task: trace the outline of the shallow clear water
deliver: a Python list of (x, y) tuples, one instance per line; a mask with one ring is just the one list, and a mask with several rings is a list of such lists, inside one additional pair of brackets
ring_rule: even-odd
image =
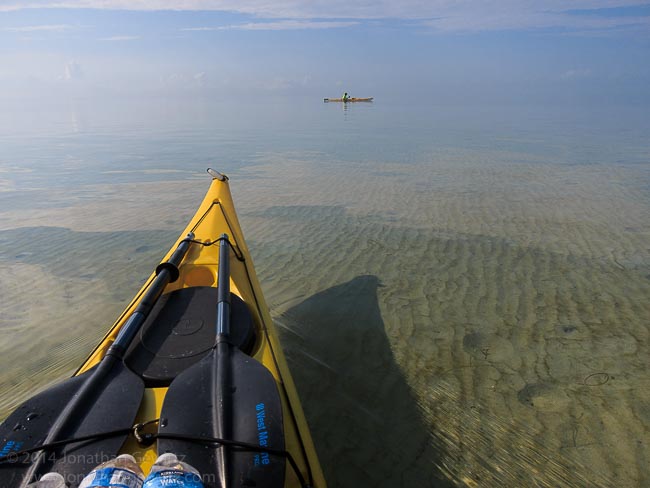
[(192, 215), (210, 181), (204, 170), (208, 165), (228, 174), (243, 228), (295, 378), (330, 486), (643, 486), (649, 483), (650, 380), (647, 371), (650, 304), (650, 116), (636, 108), (482, 107), (417, 106), (388, 101), (345, 106), (304, 99), (238, 103), (138, 101), (104, 104), (82, 100), (43, 107), (9, 106), (0, 115), (0, 411), (4, 414), (38, 389), (72, 372), (112, 323)]

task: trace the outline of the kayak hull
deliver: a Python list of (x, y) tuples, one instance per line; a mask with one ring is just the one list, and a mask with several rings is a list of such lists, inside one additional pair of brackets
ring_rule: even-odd
[(373, 97), (369, 97), (367, 98), (350, 98), (346, 100), (345, 100), (341, 98), (324, 98), (324, 103), (333, 102), (351, 103), (358, 102), (371, 102), (373, 101)]
[[(228, 179), (221, 180), (215, 177), (197, 212), (161, 262), (165, 262), (188, 233), (193, 232), (195, 240), (206, 243), (213, 242), (223, 234), (227, 233), (241, 259), (231, 259), (231, 292), (242, 300), (250, 311), (256, 332), (257, 341), (251, 348), (251, 356), (269, 371), (277, 383), (285, 419), (284, 432), (286, 448), (293, 456), (306, 480), (312, 480), (313, 488), (326, 487), (325, 482), (298, 395), (281, 347), (278, 336), (254, 269), (252, 260), (239, 223), (230, 191)], [(177, 281), (168, 285), (164, 294), (169, 294), (186, 288), (205, 287), (216, 287), (219, 258), (218, 245), (208, 246), (193, 246), (179, 268), (180, 273)], [(108, 346), (112, 342), (131, 313), (138, 305), (139, 299), (156, 275), (152, 274), (134, 300), (119, 318), (103, 340), (79, 369), (78, 374), (88, 370), (98, 363)], [(136, 422), (145, 422), (154, 418), (159, 418), (167, 391), (166, 387), (147, 388)], [(146, 473), (158, 454), (156, 443), (144, 451), (137, 445), (125, 446), (125, 451), (132, 450), (139, 455), (135, 457)], [(299, 481), (288, 468), (284, 487), (299, 487)]]

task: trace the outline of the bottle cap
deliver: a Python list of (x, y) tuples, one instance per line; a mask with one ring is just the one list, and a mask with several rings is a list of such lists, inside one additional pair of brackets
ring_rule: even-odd
[(130, 454), (121, 454), (115, 459), (122, 459), (130, 461), (137, 464), (137, 462), (135, 458)]
[(52, 481), (63, 482), (65, 481), (64, 477), (60, 474), (55, 472), (51, 472), (42, 476), (40, 480), (43, 481)]
[(164, 453), (159, 456), (155, 462), (155, 464), (160, 464), (173, 463), (178, 461), (178, 457), (173, 453)]

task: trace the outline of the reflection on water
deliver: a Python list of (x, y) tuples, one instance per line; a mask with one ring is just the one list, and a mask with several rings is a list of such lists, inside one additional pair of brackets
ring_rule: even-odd
[(648, 486), (649, 394), (647, 368), (650, 303), (649, 200), (650, 124), (646, 113), (443, 110), (438, 107), (355, 106), (344, 112), (317, 101), (229, 106), (164, 102), (150, 106), (84, 107), (0, 113), (0, 358), (0, 409), (3, 413), (35, 390), (73, 370), (110, 325), (195, 210), (209, 182), (203, 168), (212, 166), (229, 174), (238, 211), (272, 314), (277, 318), (330, 486), (585, 486)]
[(328, 102), (328, 104), (339, 106), (342, 111), (344, 115), (343, 120), (347, 121), (349, 119), (348, 114), (351, 118), (352, 116), (351, 112), (355, 110), (372, 110), (373, 102), (371, 99), (371, 101), (361, 102), (349, 102), (345, 103), (339, 102)]

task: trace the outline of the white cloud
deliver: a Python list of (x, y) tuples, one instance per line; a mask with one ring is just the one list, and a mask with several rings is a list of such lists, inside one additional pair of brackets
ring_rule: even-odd
[(206, 27), (195, 27), (181, 29), (184, 31), (208, 31), (231, 30), (294, 30), (317, 29), (327, 29), (351, 27), (360, 23), (357, 21), (321, 21), (299, 20), (283, 20), (274, 22), (254, 22), (242, 24), (235, 24), (226, 26)]
[(183, 31), (210, 31), (221, 30), (225, 28), (223, 27), (194, 27), (190, 28), (186, 28), (180, 29)]
[(201, 87), (205, 86), (207, 76), (205, 72), (198, 72), (200, 73), (196, 73), (193, 77), (194, 82), (199, 86)]
[(101, 38), (97, 39), (101, 41), (114, 42), (118, 42), (136, 40), (140, 39), (140, 37), (138, 36), (110, 36), (112, 37)]
[(208, 81), (208, 77), (207, 73), (202, 71), (193, 74), (187, 73), (181, 73), (175, 72), (164, 75), (159, 78), (160, 86), (168, 88), (183, 89), (201, 87), (207, 86)]
[(65, 69), (64, 79), (69, 81), (72, 80), (78, 80), (83, 78), (83, 71), (81, 67), (76, 61), (71, 61), (66, 64)]
[(350, 27), (359, 24), (359, 22), (353, 21), (323, 22), (319, 22), (300, 20), (282, 20), (284, 21), (272, 22), (258, 22), (229, 26), (233, 29), (250, 30), (293, 30), (316, 29), (325, 29)]
[(19, 32), (23, 33), (36, 32), (61, 32), (73, 29), (73, 26), (65, 24), (58, 24), (54, 25), (39, 25), (29, 26), (11, 27), (0, 29), (1, 30), (11, 32)]
[[(326, 28), (343, 27), (348, 26), (344, 21), (322, 22), (326, 19), (360, 20), (383, 19), (417, 20), (428, 26), (441, 31), (471, 31), (548, 28), (581, 29), (593, 29), (636, 28), (650, 25), (650, 17), (614, 15), (580, 15), (575, 12), (638, 6), (639, 0), (530, 0), (508, 0), (490, 1), (460, 0), (276, 0), (272, 2), (266, 0), (133, 0), (7, 0), (0, 7), (0, 12), (30, 8), (76, 8), (149, 11), (164, 10), (220, 11), (251, 15), (261, 19), (289, 19), (269, 23), (257, 22), (230, 27), (250, 30)], [(218, 30), (222, 28), (196, 27), (187, 30)]]
[(580, 15), (572, 13), (547, 11), (541, 12), (496, 12), (486, 12), (481, 16), (450, 16), (423, 22), (427, 25), (443, 31), (474, 31), (542, 29), (548, 29), (552, 28), (590, 30), (594, 29), (611, 29), (625, 27), (633, 27), (641, 25), (650, 26), (650, 16), (626, 16), (610, 17), (587, 15)]

